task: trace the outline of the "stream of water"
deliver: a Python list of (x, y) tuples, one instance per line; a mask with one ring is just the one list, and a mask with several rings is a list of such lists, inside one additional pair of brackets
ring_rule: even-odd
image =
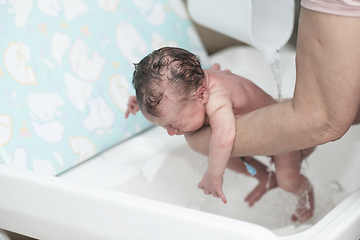
[(282, 71), (281, 73), (280, 59), (280, 55), (279, 50), (275, 49), (267, 49), (263, 51), (264, 56), (266, 61), (269, 65), (273, 73), (273, 76), (277, 86), (278, 96), (278, 102), (280, 102), (283, 100), (282, 91), (282, 81), (281, 77)]

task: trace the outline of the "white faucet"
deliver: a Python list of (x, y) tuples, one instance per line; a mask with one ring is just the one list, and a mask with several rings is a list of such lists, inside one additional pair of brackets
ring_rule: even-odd
[(188, 0), (188, 7), (189, 13), (192, 19), (199, 24), (224, 34), (245, 43), (255, 47), (262, 51), (269, 49), (274, 49), (278, 50), (284, 46), (288, 41), (292, 33), (294, 24), (295, 8), (294, 0)]

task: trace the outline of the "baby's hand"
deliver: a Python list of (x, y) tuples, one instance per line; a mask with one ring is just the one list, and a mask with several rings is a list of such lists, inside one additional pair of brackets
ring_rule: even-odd
[(210, 70), (220, 70), (220, 64), (218, 63), (214, 63), (210, 68)]
[(129, 118), (128, 117), (130, 113), (134, 115), (140, 110), (140, 108), (138, 104), (135, 96), (131, 96), (130, 95), (129, 100), (127, 105), (128, 107), (125, 113), (125, 118)]
[(227, 201), (224, 194), (222, 190), (223, 178), (223, 176), (218, 177), (214, 176), (213, 177), (210, 173), (206, 172), (202, 180), (198, 185), (199, 188), (203, 190), (206, 195), (212, 194), (214, 197), (218, 197), (219, 198), (225, 203), (227, 203)]

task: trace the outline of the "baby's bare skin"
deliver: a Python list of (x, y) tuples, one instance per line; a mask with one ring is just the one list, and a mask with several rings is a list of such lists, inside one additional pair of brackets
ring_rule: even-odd
[[(248, 202), (249, 206), (253, 206), (255, 202), (259, 200), (268, 190), (278, 187), (278, 184), (276, 179), (275, 174), (271, 174), (269, 181), (269, 186), (267, 186), (268, 182), (268, 178), (269, 176), (267, 170), (267, 166), (259, 161), (252, 157), (245, 157), (246, 161), (253, 167), (256, 169), (256, 173), (253, 177), (259, 181), (258, 185), (246, 196), (245, 201)], [(247, 176), (251, 176), (242, 161), (239, 161), (239, 157), (231, 157), (228, 162), (227, 167), (228, 168), (236, 172), (241, 173)]]
[[(235, 159), (230, 157), (235, 138), (235, 117), (239, 116), (260, 108), (277, 103), (274, 99), (250, 81), (237, 75), (232, 74), (229, 70), (221, 71), (219, 64), (215, 64), (209, 69), (204, 71), (204, 78), (202, 84), (196, 92), (196, 98), (192, 102), (186, 103), (179, 103), (177, 94), (169, 87), (164, 89), (164, 95), (168, 101), (163, 101), (158, 107), (161, 111), (167, 113), (158, 118), (142, 111), (144, 116), (151, 122), (155, 124), (163, 127), (167, 130), (169, 135), (180, 135), (184, 134), (189, 144), (196, 138), (198, 130), (203, 126), (210, 125), (212, 130), (208, 147), (209, 164), (206, 172), (198, 185), (204, 192), (220, 198), (224, 203), (228, 202), (222, 190), (223, 176), (226, 166), (236, 171), (246, 173), (244, 169), (244, 165), (237, 157), (238, 164)], [(271, 178), (270, 185), (270, 189), (278, 185), (281, 187), (287, 186), (285, 183), (290, 181), (293, 185), (288, 189), (284, 189), (297, 195), (301, 195), (306, 190), (301, 190), (304, 184), (300, 184), (304, 177), (300, 175), (301, 152), (297, 150), (297, 154), (278, 155), (273, 157), (273, 161), (277, 167), (276, 177)], [(246, 199), (251, 207), (267, 190), (266, 187), (268, 176), (265, 166), (261, 166), (259, 162), (254, 159), (248, 157), (252, 165), (257, 166), (257, 174), (253, 176), (259, 180), (258, 186), (249, 194)], [(313, 201), (310, 201), (310, 209), (302, 212), (303, 206), (298, 207), (300, 214), (295, 218), (302, 221), (312, 216), (313, 210)], [(124, 117), (128, 117), (129, 113), (135, 114), (140, 109), (138, 106), (134, 97), (130, 97), (128, 107)], [(286, 170), (293, 173), (286, 175)], [(192, 148), (199, 153), (199, 150)]]

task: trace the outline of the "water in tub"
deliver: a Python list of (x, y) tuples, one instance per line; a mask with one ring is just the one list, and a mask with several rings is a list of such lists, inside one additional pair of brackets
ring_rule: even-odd
[[(150, 154), (151, 161), (158, 161), (162, 162), (155, 174), (145, 175), (138, 175), (115, 187), (116, 190), (138, 196), (210, 213), (254, 223), (264, 226), (280, 236), (292, 234), (302, 231), (312, 226), (324, 216), (344, 198), (349, 193), (344, 190), (339, 182), (333, 180), (329, 181), (326, 179), (319, 180), (312, 178), (319, 174), (319, 170), (310, 166), (319, 165), (323, 157), (320, 147), (310, 158), (315, 160), (308, 163), (304, 160), (302, 170), (304, 175), (308, 176), (315, 188), (315, 210), (313, 218), (302, 224), (295, 222), (291, 222), (291, 217), (295, 209), (297, 201), (296, 197), (278, 188), (269, 190), (262, 198), (250, 208), (244, 200), (248, 193), (255, 188), (258, 183), (256, 179), (228, 170), (225, 171), (223, 189), (228, 201), (228, 204), (223, 204), (221, 200), (204, 194), (197, 186), (207, 168), (207, 158), (192, 151), (188, 146), (182, 136), (175, 136), (168, 139), (171, 141), (175, 138), (181, 139), (181, 144), (177, 144), (168, 151), (165, 152), (160, 150), (158, 154)], [(266, 157), (256, 157), (265, 164), (269, 165), (270, 159)], [(163, 129), (159, 128), (155, 134), (159, 135), (163, 133), (166, 137), (166, 133)], [(329, 159), (326, 155), (323, 160)]]

